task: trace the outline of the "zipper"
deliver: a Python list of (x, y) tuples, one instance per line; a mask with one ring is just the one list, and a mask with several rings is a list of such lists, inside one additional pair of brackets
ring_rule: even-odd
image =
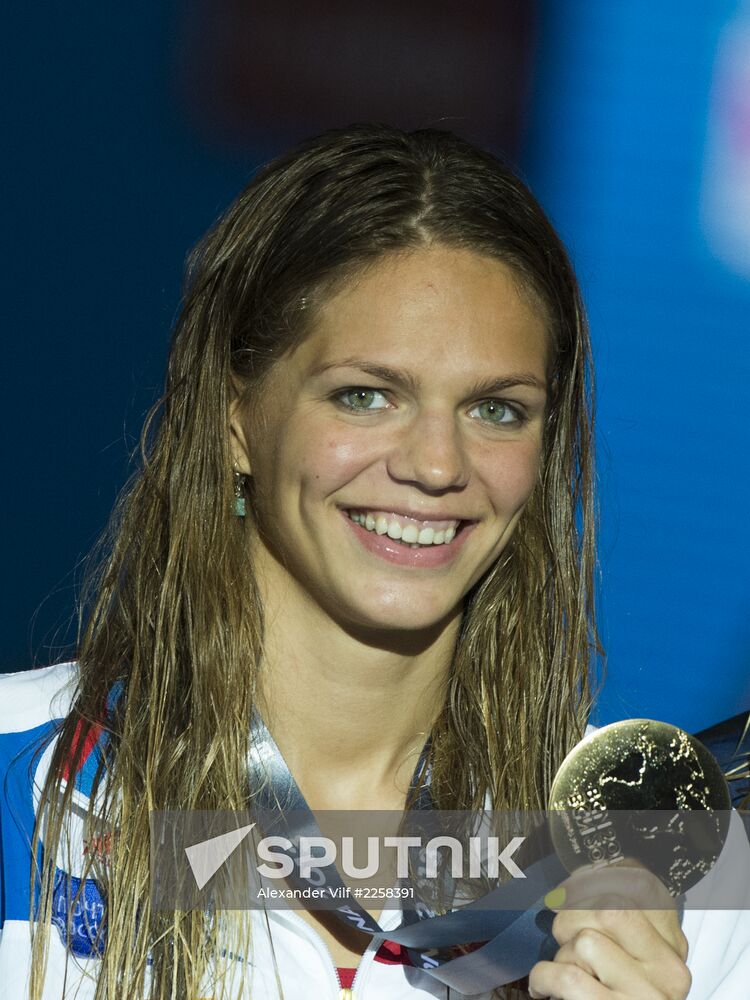
[(324, 941), (308, 923), (291, 910), (284, 915), (300, 925), (304, 932), (311, 936), (319, 950), (327, 960), (334, 989), (334, 996), (339, 1000), (360, 1000), (356, 990), (361, 982), (365, 971), (373, 962), (376, 953), (385, 938), (384, 934), (373, 935), (357, 965), (351, 988), (343, 988), (335, 962), (331, 953)]
[(361, 956), (356, 968), (355, 975), (353, 979), (351, 989), (341, 991), (339, 1000), (359, 1000), (354, 989), (360, 987), (365, 971), (371, 966), (374, 961), (375, 956), (385, 938), (381, 933), (373, 936), (366, 949)]
[[(383, 910), (378, 919), (383, 933), (373, 935), (361, 957), (356, 969), (351, 988), (347, 989), (341, 989), (338, 1000), (361, 1000), (360, 992), (363, 987), (367, 974), (373, 966), (376, 954), (387, 937), (387, 931), (399, 923), (398, 916), (392, 911)], [(325, 942), (321, 941), (324, 949), (328, 951)], [(336, 976), (340, 983), (337, 970)]]

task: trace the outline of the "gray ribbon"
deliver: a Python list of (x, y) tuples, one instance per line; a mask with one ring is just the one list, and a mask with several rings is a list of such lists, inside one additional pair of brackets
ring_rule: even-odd
[[(405, 948), (413, 965), (462, 994), (477, 994), (503, 986), (525, 976), (539, 959), (549, 957), (556, 949), (549, 933), (552, 915), (543, 905), (543, 896), (568, 875), (555, 854), (547, 853), (525, 870), (523, 896), (538, 895), (538, 902), (529, 908), (513, 910), (514, 893), (519, 891), (511, 881), (450, 913), (437, 916), (430, 911), (404, 912), (402, 925), (393, 930), (385, 930), (352, 898), (332, 909), (342, 922), (373, 935), (381, 935)], [(304, 836), (320, 836), (319, 827), (277, 746), (261, 717), (254, 713), (249, 758), (252, 809), (266, 835), (282, 832), (293, 844)], [(301, 876), (297, 857), (292, 849), (293, 872), (289, 879), (299, 888), (328, 889), (332, 900), (340, 899), (346, 886), (334, 865), (314, 882)], [(415, 798), (413, 809), (432, 809), (427, 762), (429, 742), (423, 750), (410, 786)], [(471, 952), (455, 957), (455, 947), (477, 942), (486, 942)]]

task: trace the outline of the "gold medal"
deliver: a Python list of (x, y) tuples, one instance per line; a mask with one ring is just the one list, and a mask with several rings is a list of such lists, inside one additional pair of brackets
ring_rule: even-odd
[(584, 865), (602, 865), (628, 858), (638, 860), (658, 876), (675, 896), (699, 881), (713, 867), (725, 841), (729, 823), (730, 797), (727, 784), (716, 758), (696, 739), (677, 727), (648, 719), (632, 719), (610, 724), (585, 738), (565, 758), (554, 780), (549, 801), (551, 835), (557, 853), (564, 866), (571, 872)]

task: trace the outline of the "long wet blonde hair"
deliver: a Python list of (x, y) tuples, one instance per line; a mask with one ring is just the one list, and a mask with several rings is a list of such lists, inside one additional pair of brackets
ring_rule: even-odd
[[(46, 817), (38, 922), (34, 934), (31, 997), (40, 1000), (44, 978), (56, 852), (71, 804), (71, 788), (60, 781), (65, 764), (74, 772), (82, 757), (86, 730), (103, 725), (111, 740), (107, 768), (99, 770), (96, 817), (90, 808), (89, 822), (117, 831), (106, 868), (92, 856), (90, 874), (101, 882), (107, 903), (107, 946), (98, 964), (96, 1000), (143, 996), (146, 978), (153, 998), (195, 998), (220, 950), (250, 948), (246, 921), (236, 918), (229, 945), (213, 916), (200, 912), (156, 913), (149, 900), (149, 815), (152, 810), (241, 809), (246, 807), (248, 730), (263, 645), (263, 612), (248, 555), (247, 533), (256, 530), (250, 502), (245, 520), (235, 516), (228, 423), (233, 378), (251, 404), (265, 373), (315, 322), (316, 308), (333, 290), (384, 254), (436, 243), (475, 251), (504, 262), (546, 316), (550, 344), (549, 395), (539, 480), (507, 549), (467, 597), (444, 707), (431, 737), (433, 793), (442, 808), (480, 807), (488, 791), (495, 808), (542, 808), (558, 763), (582, 734), (590, 705), (591, 673), (598, 651), (593, 602), (595, 524), (593, 490), (591, 351), (578, 287), (564, 247), (526, 186), (496, 158), (447, 132), (360, 125), (315, 137), (262, 169), (190, 256), (183, 307), (172, 339), (165, 393), (143, 429), (141, 468), (121, 497), (83, 604), (78, 657), (80, 668), (74, 705), (59, 732), (40, 810)], [(102, 708), (117, 681), (125, 693), (106, 719)]]

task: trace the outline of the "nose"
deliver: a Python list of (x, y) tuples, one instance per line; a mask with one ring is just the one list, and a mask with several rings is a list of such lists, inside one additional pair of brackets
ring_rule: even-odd
[(391, 477), (402, 482), (412, 483), (427, 491), (436, 492), (462, 488), (469, 480), (469, 463), (465, 445), (453, 413), (434, 412), (417, 415), (407, 426), (401, 429), (400, 435), (388, 456), (387, 467)]

